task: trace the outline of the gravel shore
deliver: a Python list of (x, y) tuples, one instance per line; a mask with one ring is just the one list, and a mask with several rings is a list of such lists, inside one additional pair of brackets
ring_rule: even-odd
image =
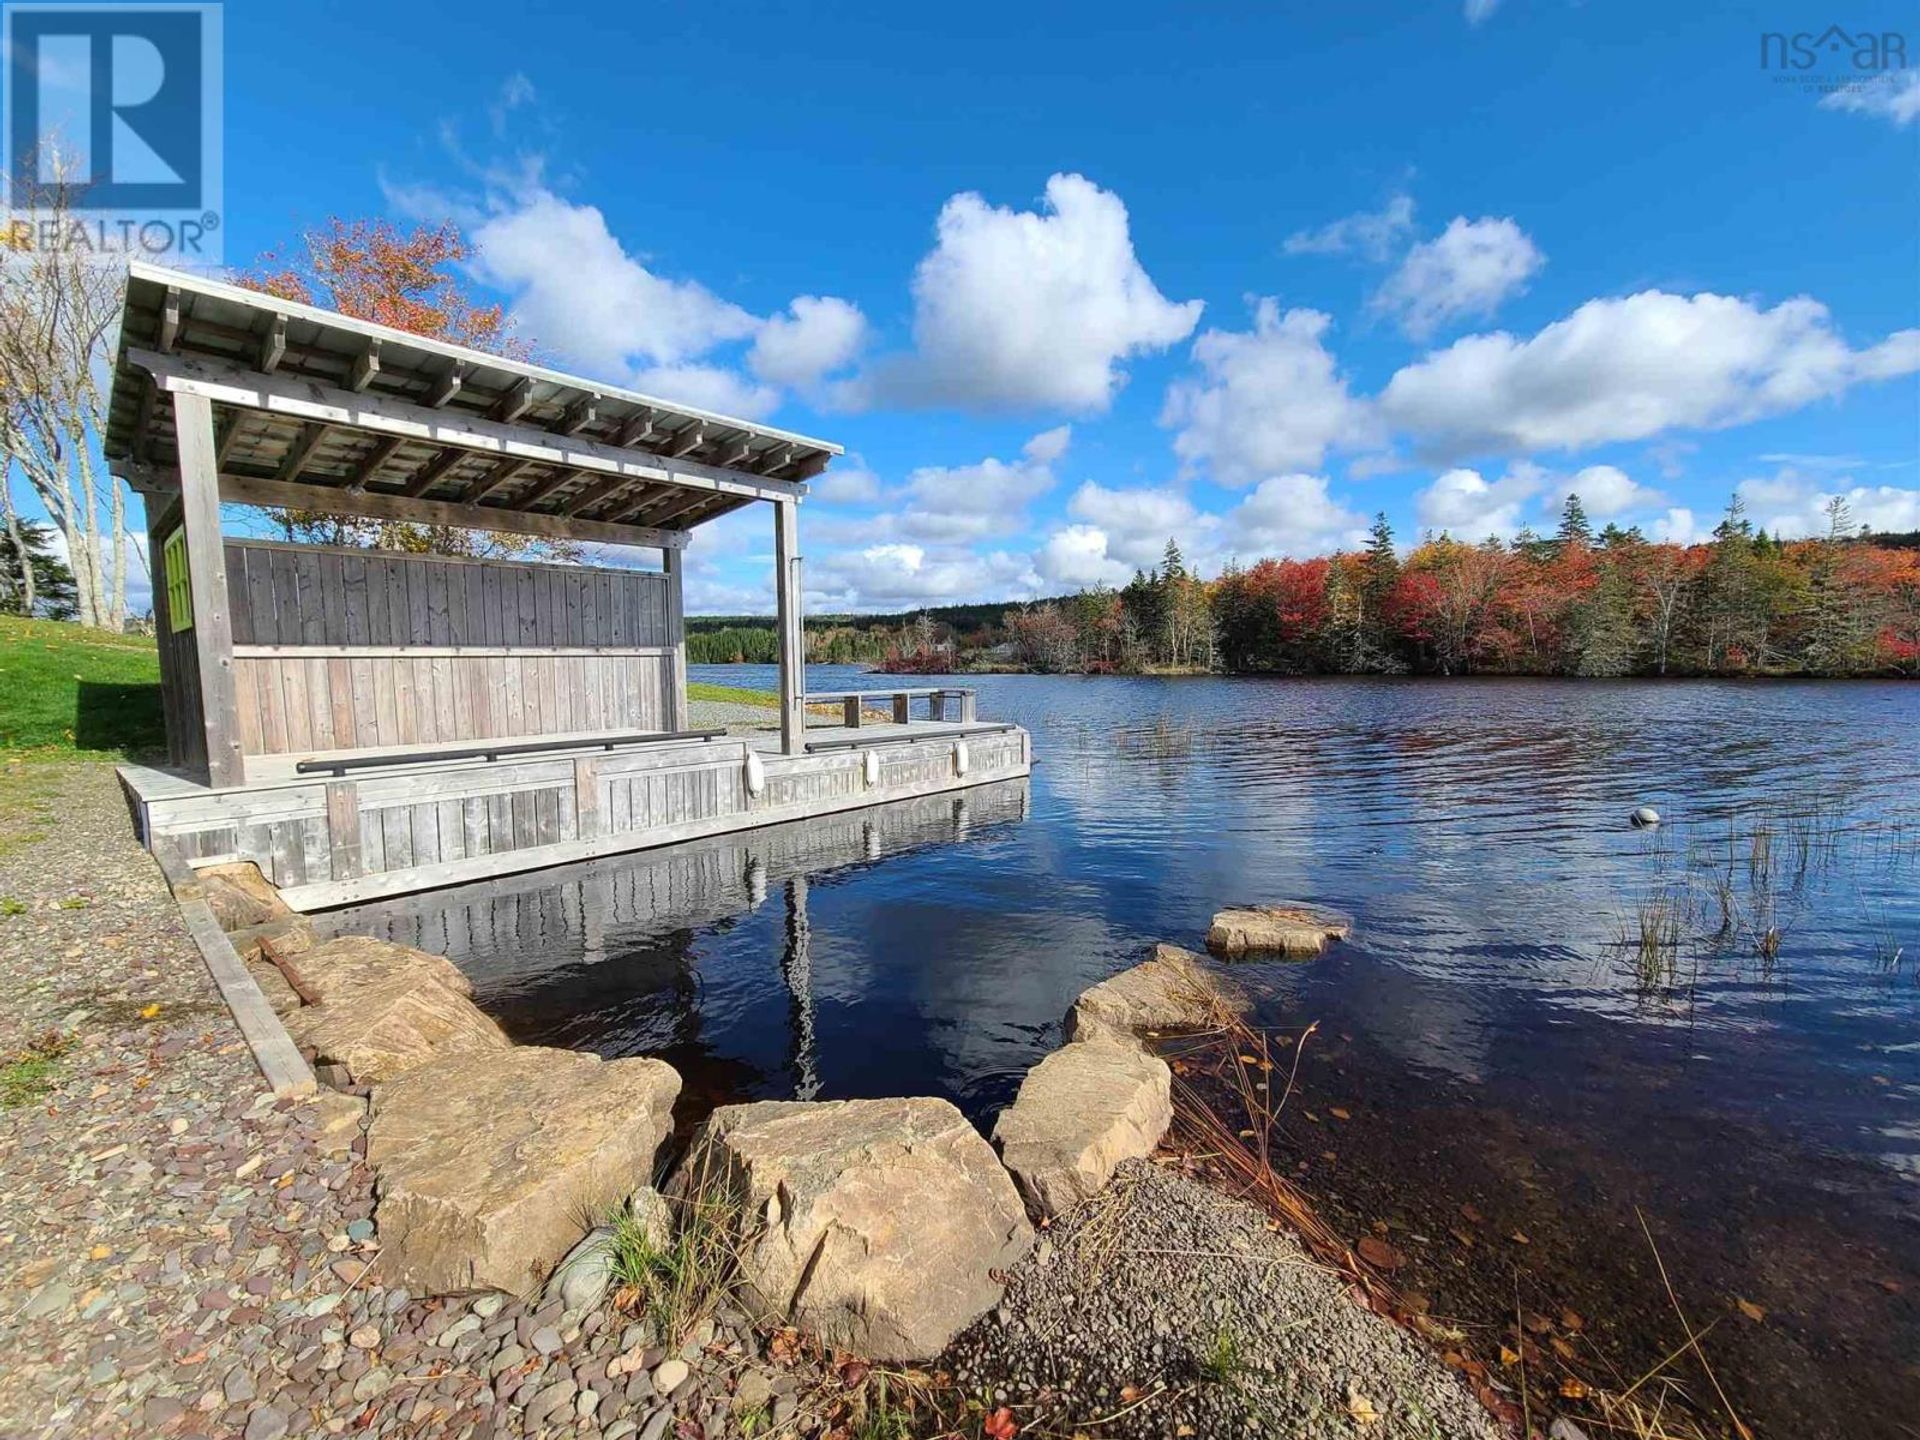
[(10, 1058), (51, 1030), (66, 1038), (45, 1093), (0, 1112), (0, 1425), (2, 1437), (243, 1437), (248, 1440), (317, 1435), (646, 1437), (739, 1434), (734, 1413), (786, 1418), (818, 1377), (757, 1362), (758, 1341), (727, 1315), (669, 1355), (650, 1332), (606, 1311), (569, 1315), (557, 1301), (535, 1309), (499, 1295), (427, 1302), (381, 1284), (363, 1135), (333, 1154), (321, 1109), (264, 1097), (256, 1066), (184, 930), (158, 871), (136, 843), (110, 766), (27, 766), (9, 770), (0, 840), (0, 982), (11, 1001), (0, 1016), (0, 1054)]
[(1259, 1211), (1169, 1169), (1129, 1160), (1102, 1193), (1057, 1224), (1013, 1270), (1004, 1304), (961, 1337), (946, 1358), (963, 1390), (985, 1387), (1062, 1434), (1096, 1430), (1103, 1437), (1270, 1435), (1296, 1437), (1498, 1437), (1502, 1432), (1435, 1356), (1400, 1328), (1351, 1302), (1339, 1277), (1313, 1262), (1289, 1235), (1271, 1228)]

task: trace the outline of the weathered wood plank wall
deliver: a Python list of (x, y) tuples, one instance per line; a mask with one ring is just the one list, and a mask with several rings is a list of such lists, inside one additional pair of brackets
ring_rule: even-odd
[(258, 755), (389, 747), (590, 731), (670, 729), (680, 684), (676, 663), (680, 625), (668, 575), (229, 540), (225, 560), (233, 604), (239, 723), (246, 753)]
[(170, 764), (204, 775), (206, 764), (206, 737), (202, 722), (197, 650), (191, 630), (174, 631), (169, 608), (165, 547), (166, 538), (181, 525), (181, 506), (177, 497), (164, 503), (151, 497), (146, 501), (148, 512), (148, 555), (152, 574), (154, 618), (161, 679), (161, 697)]

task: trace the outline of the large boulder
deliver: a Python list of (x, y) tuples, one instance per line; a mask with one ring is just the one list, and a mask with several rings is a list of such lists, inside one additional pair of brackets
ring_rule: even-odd
[(1065, 1033), (1070, 1042), (1102, 1037), (1126, 1039), (1142, 1034), (1215, 1029), (1247, 1008), (1245, 997), (1210, 972), (1203, 957), (1175, 946), (1159, 943), (1149, 959), (1082, 992), (1066, 1018)]
[(678, 1181), (682, 1189), (731, 1198), (742, 1210), (739, 1254), (742, 1298), (760, 1317), (792, 1322), (828, 1342), (879, 1361), (901, 1361), (933, 1356), (1003, 1296), (1002, 1274), (1030, 1245), (1033, 1233), (1011, 1180), (987, 1143), (952, 1104), (931, 1097), (823, 1102), (769, 1102), (722, 1107), (709, 1118)]
[(1352, 929), (1351, 918), (1339, 913), (1303, 905), (1237, 906), (1216, 913), (1206, 938), (1209, 951), (1224, 957), (1286, 956), (1305, 957), (1320, 954), (1330, 941), (1345, 938)]
[(1057, 1215), (1100, 1191), (1121, 1161), (1151, 1155), (1171, 1122), (1170, 1069), (1162, 1059), (1122, 1040), (1103, 1036), (1057, 1049), (1028, 1072), (1013, 1104), (999, 1115), (992, 1137), (1031, 1214), (1038, 1220)]
[(267, 880), (256, 863), (251, 861), (237, 861), (195, 869), (194, 878), (200, 885), (203, 897), (223, 930), (231, 931), (292, 916), (294, 912), (282, 899), (277, 888)]
[(476, 1065), (489, 1063), (488, 1056), (512, 1050), (512, 1044), (496, 1023), (467, 998), (426, 975), (404, 975), (334, 994), (334, 1000), (296, 1009), (282, 1017), (289, 1034), (303, 1054), (316, 1065), (337, 1064), (345, 1067), (355, 1084), (379, 1084), (442, 1057), (466, 1056)]
[(464, 997), (473, 995), (472, 981), (451, 960), (437, 954), (370, 937), (344, 936), (303, 945), (297, 941), (275, 940), (275, 947), (323, 1004), (353, 991), (401, 977), (431, 981)]
[(451, 1055), (418, 1067), (374, 1089), (367, 1158), (377, 1175), (377, 1221), (383, 1283), (431, 1295), (498, 1289), (533, 1299), (556, 1264), (580, 1241), (588, 1226), (651, 1181), (657, 1151), (669, 1132), (681, 1078), (663, 1061), (641, 1058), (603, 1060), (593, 1055), (539, 1047), (521, 1047), (483, 1056)]

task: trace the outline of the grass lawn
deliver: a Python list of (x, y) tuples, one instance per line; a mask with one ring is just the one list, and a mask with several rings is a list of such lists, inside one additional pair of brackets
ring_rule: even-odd
[(148, 637), (119, 635), (70, 623), (0, 616), (0, 752), (13, 759), (37, 757), (123, 759), (165, 750), (165, 738), (160, 702), (158, 661), (154, 641)]
[(687, 687), (689, 700), (698, 700), (739, 703), (771, 709), (778, 709), (778, 696), (771, 691), (697, 682), (690, 682)]

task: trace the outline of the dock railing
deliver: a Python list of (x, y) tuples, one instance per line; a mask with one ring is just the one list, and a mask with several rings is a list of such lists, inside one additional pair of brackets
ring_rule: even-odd
[(928, 703), (928, 719), (932, 721), (971, 724), (977, 719), (976, 690), (962, 687), (925, 687), (921, 688), (891, 688), (862, 691), (815, 692), (805, 695), (805, 706), (839, 703), (843, 709), (843, 724), (849, 728), (859, 728), (865, 721), (866, 706), (890, 703), (893, 724), (911, 724), (913, 701), (924, 698)]

